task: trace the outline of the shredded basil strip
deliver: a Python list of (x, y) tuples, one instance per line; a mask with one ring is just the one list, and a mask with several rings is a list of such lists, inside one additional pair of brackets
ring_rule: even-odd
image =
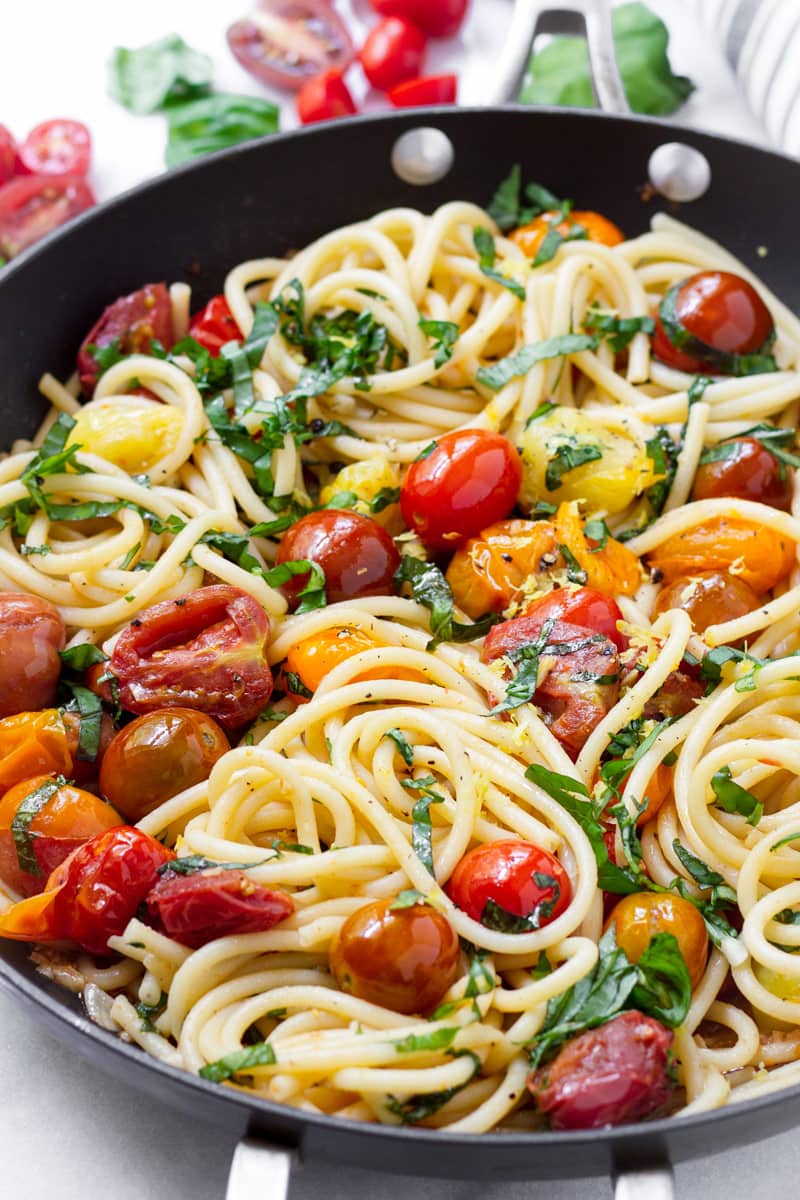
[(459, 623), (454, 618), (454, 599), (452, 589), (437, 564), (404, 555), (393, 579), (395, 588), (399, 591), (405, 583), (410, 585), (413, 599), (430, 610), (432, 639), (427, 648), (431, 650), (441, 642), (467, 642), (483, 637), (491, 626), (503, 618), (498, 614), (488, 614), (472, 624)]
[(745, 817), (748, 823), (753, 826), (757, 826), (763, 814), (763, 804), (751, 793), (732, 780), (730, 768), (726, 766), (717, 771), (712, 777), (711, 786), (718, 803), (727, 813), (737, 813)]
[(529, 932), (540, 929), (543, 921), (550, 917), (560, 897), (560, 888), (555, 876), (534, 871), (533, 880), (540, 888), (552, 890), (552, 894), (549, 898), (539, 901), (531, 912), (524, 916), (512, 913), (493, 900), (487, 900), (480, 917), (481, 923), (491, 930), (513, 934)]
[(655, 320), (648, 316), (629, 317), (624, 318), (614, 314), (605, 312), (593, 307), (587, 314), (583, 327), (589, 332), (601, 335), (616, 354), (627, 348), (637, 333), (641, 332), (652, 334), (655, 329)]
[(71, 670), (82, 671), (90, 667), (107, 661), (108, 657), (100, 648), (90, 643), (82, 643), (58, 653), (63, 665)]
[(267, 859), (247, 863), (237, 862), (218, 862), (198, 855), (173, 858), (157, 867), (157, 874), (162, 875), (171, 873), (184, 876), (211, 869), (232, 870), (245, 870), (262, 864), (271, 860)]
[(100, 698), (92, 691), (79, 685), (69, 684), (70, 689), (77, 705), (79, 717), (79, 738), (77, 750), (77, 758), (83, 761), (95, 762), (99, 753), (102, 725), (103, 708)]
[(420, 319), (418, 323), (421, 331), (433, 341), (433, 348), (435, 352), (434, 365), (437, 369), (446, 364), (452, 356), (453, 347), (459, 335), (459, 327), (455, 322), (427, 319)]
[(11, 831), (20, 870), (36, 877), (42, 877), (43, 873), (36, 858), (30, 826), (34, 818), (67, 782), (63, 775), (47, 780), (22, 799), (11, 822)]
[(473, 1071), (463, 1083), (436, 1092), (416, 1094), (402, 1100), (390, 1094), (387, 1098), (386, 1109), (404, 1124), (416, 1124), (436, 1113), (480, 1073), (482, 1064), (480, 1059), (473, 1051), (467, 1050), (447, 1051), (452, 1057), (469, 1057), (472, 1061)]
[(215, 1062), (202, 1067), (199, 1071), (200, 1077), (213, 1082), (222, 1082), (255, 1066), (272, 1065), (277, 1061), (273, 1046), (267, 1042), (259, 1042), (223, 1057)]
[(399, 728), (392, 728), (385, 733), (384, 736), (394, 742), (397, 749), (406, 765), (410, 767), (413, 765), (414, 755), (413, 749), (405, 736)]
[(459, 1032), (459, 1027), (444, 1027), (427, 1034), (418, 1035), (410, 1034), (404, 1038), (393, 1043), (396, 1052), (401, 1054), (438, 1051), (449, 1049)]
[(477, 381), (495, 391), (502, 388), (512, 379), (526, 374), (538, 362), (597, 348), (598, 340), (595, 336), (584, 334), (565, 334), (525, 345), (520, 350), (488, 367), (481, 367), (477, 373)]
[(479, 267), (483, 275), (507, 289), (520, 300), (524, 301), (526, 296), (525, 288), (515, 280), (506, 276), (495, 267), (496, 257), (496, 250), (494, 238), (487, 228), (479, 226), (473, 230), (473, 242), (478, 257)]
[(556, 211), (566, 214), (573, 208), (572, 201), (559, 199), (543, 185), (534, 182), (528, 183), (523, 189), (520, 164), (515, 164), (509, 175), (497, 188), (487, 208), (488, 213), (503, 232), (507, 232), (515, 228), (529, 223), (543, 213)]

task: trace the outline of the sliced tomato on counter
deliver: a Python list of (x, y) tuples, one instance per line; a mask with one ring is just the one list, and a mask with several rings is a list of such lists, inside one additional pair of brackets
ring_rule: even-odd
[(0, 124), (0, 186), (11, 180), (15, 173), (18, 149), (16, 142), (13, 136), (6, 126)]
[(503, 932), (522, 932), (543, 927), (555, 920), (569, 905), (572, 893), (569, 877), (557, 858), (549, 852), (528, 841), (503, 839), (485, 843), (470, 850), (458, 863), (445, 889), (455, 905), (476, 921)]
[(215, 296), (197, 313), (192, 317), (188, 332), (190, 336), (200, 343), (214, 357), (218, 357), (222, 346), (232, 341), (242, 340), (242, 333), (232, 314), (224, 295), (220, 294)]
[(56, 177), (44, 175), (32, 175), (13, 179), (0, 187), (0, 257), (13, 258), (74, 217), (95, 204), (95, 197), (84, 179), (74, 176)]
[(399, 17), (412, 21), (422, 29), (428, 36), (438, 38), (449, 38), (456, 34), (461, 26), (467, 11), (469, 0), (369, 0), (370, 5), (374, 11), (384, 17)]
[(217, 938), (238, 934), (265, 932), (294, 913), (294, 904), (290, 895), (282, 890), (269, 888), (256, 883), (240, 869), (209, 869), (186, 875), (166, 870), (148, 893), (145, 900), (150, 919), (158, 930), (187, 946), (198, 948)]
[(612, 641), (620, 652), (628, 647), (628, 639), (618, 630), (618, 624), (623, 618), (620, 608), (612, 597), (593, 588), (580, 587), (574, 588), (558, 588), (528, 604), (523, 615), (527, 617), (535, 617), (542, 621), (552, 618), (589, 629), (604, 635)]
[(389, 17), (382, 20), (370, 30), (358, 56), (369, 83), (378, 90), (387, 91), (403, 81), (420, 75), (426, 47), (426, 38), (421, 29), (410, 20), (399, 17)]
[(402, 108), (454, 104), (457, 98), (457, 76), (452, 73), (406, 80), (388, 91), (388, 99), (394, 107)]
[(121, 354), (149, 354), (153, 340), (158, 341), (166, 350), (172, 347), (174, 340), (171, 303), (166, 283), (146, 284), (128, 295), (119, 298), (107, 307), (82, 342), (77, 358), (77, 369), (84, 392), (91, 397), (101, 370), (90, 348), (104, 348), (117, 341)]
[(85, 177), (89, 170), (91, 158), (91, 137), (87, 126), (79, 121), (63, 118), (55, 118), (35, 126), (27, 135), (18, 150), (19, 162), (24, 172), (57, 177), (70, 176)]
[[(689, 373), (708, 371), (721, 374), (740, 375), (776, 369), (770, 350), (776, 331), (771, 314), (755, 288), (745, 279), (731, 272), (721, 271), (701, 271), (676, 284), (666, 293), (659, 306), (653, 338), (653, 352), (664, 364)], [(747, 361), (752, 355), (764, 360), (760, 364)]]
[(57, 608), (47, 601), (26, 593), (0, 592), (0, 718), (53, 706), (61, 667), (59, 651), (64, 647), (66, 635), (64, 622)]
[(230, 49), (243, 68), (256, 78), (270, 86), (297, 91), (316, 76), (331, 69), (344, 70), (354, 57), (354, 45), (345, 24), (329, 3), (319, 0), (262, 0), (246, 17), (235, 22), (228, 28), (227, 38)]
[[(392, 593), (392, 578), (400, 562), (400, 556), (389, 534), (372, 519), (350, 510), (327, 509), (305, 515), (287, 530), (278, 547), (276, 564), (302, 560), (314, 562), (324, 570), (326, 598), (331, 603), (373, 595), (388, 595)], [(292, 577), (283, 586), (283, 590), (294, 605), (310, 579), (307, 572)]]
[(307, 82), (298, 94), (296, 102), (297, 113), (302, 125), (311, 124), (357, 113), (357, 108), (345, 83), (341, 70), (331, 68)]

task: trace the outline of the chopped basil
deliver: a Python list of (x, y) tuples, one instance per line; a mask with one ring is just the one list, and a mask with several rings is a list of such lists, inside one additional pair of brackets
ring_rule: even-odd
[(11, 833), (20, 870), (40, 878), (43, 874), (36, 857), (33, 843), (35, 835), (31, 833), (30, 827), (33, 820), (67, 782), (65, 778), (59, 775), (54, 779), (48, 779), (25, 796), (19, 804), (11, 823)]
[(125, 359), (127, 355), (123, 352), (121, 339), (118, 335), (108, 343), (101, 346), (93, 343), (89, 344), (86, 348), (98, 367), (97, 376), (99, 378), (113, 366)]
[(157, 869), (158, 875), (173, 874), (187, 876), (201, 871), (217, 869), (222, 870), (245, 870), (262, 864), (268, 860), (261, 860), (257, 863), (229, 862), (218, 862), (199, 855), (189, 855), (191, 856), (178, 857), (160, 865)]
[(481, 1070), (481, 1060), (474, 1052), (467, 1050), (447, 1051), (453, 1057), (469, 1057), (473, 1063), (473, 1071), (469, 1078), (463, 1083), (437, 1092), (416, 1094), (402, 1100), (390, 1095), (387, 1099), (387, 1109), (404, 1124), (416, 1124), (436, 1113), (468, 1084)]
[(598, 553), (605, 548), (609, 538), (610, 532), (604, 520), (596, 518), (587, 521), (584, 526), (584, 534), (587, 539), (597, 542), (596, 546), (590, 549), (589, 553)]
[(561, 487), (564, 475), (589, 462), (600, 460), (603, 456), (599, 445), (580, 443), (575, 437), (570, 437), (569, 441), (558, 446), (554, 454), (548, 461), (545, 474), (545, 486), (548, 491), (554, 491)]
[(433, 453), (437, 446), (437, 442), (434, 440), (424, 446), (416, 456), (414, 460), (416, 463), (427, 458)]
[(421, 779), (403, 780), (401, 785), (406, 789), (419, 791), (423, 794), (415, 801), (412, 810), (412, 848), (423, 865), (433, 876), (434, 870), (432, 847), (432, 824), (429, 807), (433, 803), (443, 803), (444, 797), (435, 791), (431, 785), (435, 783), (434, 776), (427, 776)]
[(280, 112), (276, 105), (252, 96), (216, 93), (180, 105), (167, 112), (168, 134), (165, 156), (167, 168), (236, 144), (277, 132)]
[(79, 715), (79, 737), (76, 756), (80, 761), (96, 762), (100, 747), (103, 710), (100, 698), (92, 690), (62, 679), (62, 684), (70, 690)]
[(301, 601), (296, 610), (297, 615), (326, 606), (325, 577), (323, 568), (318, 564), (309, 560), (293, 560), (276, 565), (265, 572), (264, 577), (271, 586), (278, 587), (285, 583), (293, 576), (309, 574), (309, 579), (298, 594)]
[(531, 975), (534, 980), (538, 980), (546, 977), (553, 972), (553, 967), (549, 960), (545, 951), (541, 951), (536, 964), (531, 970)]
[(305, 844), (288, 842), (277, 838), (271, 842), (271, 848), (277, 851), (279, 854), (283, 852), (298, 853), (308, 855), (314, 855), (314, 848)]
[(82, 643), (58, 653), (63, 665), (71, 670), (82, 671), (92, 666), (107, 661), (108, 657), (100, 648), (90, 643)]
[(545, 900), (540, 900), (529, 914), (525, 916), (512, 913), (491, 899), (487, 900), (481, 914), (481, 923), (490, 929), (500, 932), (512, 934), (523, 933), (538, 930), (541, 926), (543, 921), (550, 917), (560, 897), (560, 887), (557, 880), (554, 876), (535, 871), (532, 878), (539, 888), (550, 890), (552, 895)]
[(529, 343), (513, 354), (488, 367), (481, 367), (477, 373), (477, 381), (494, 391), (501, 389), (512, 379), (526, 374), (538, 362), (597, 348), (598, 338), (589, 335), (572, 333), (554, 337), (535, 343)]
[(237, 1074), (242, 1073), (255, 1066), (272, 1065), (277, 1061), (274, 1049), (268, 1042), (260, 1042), (237, 1051), (201, 1068), (198, 1073), (202, 1078), (215, 1082), (222, 1082)]
[(109, 92), (114, 99), (135, 114), (145, 114), (209, 94), (212, 74), (212, 61), (208, 56), (190, 48), (179, 35), (172, 33), (136, 49), (114, 48), (109, 65)]
[(727, 813), (737, 813), (745, 817), (749, 824), (757, 826), (763, 814), (763, 804), (751, 793), (733, 781), (729, 767), (725, 766), (714, 774), (711, 781), (711, 786), (718, 803)]
[[(287, 671), (285, 675), (286, 684), (289, 690), (293, 695), (308, 699), (312, 697), (313, 693), (302, 681), (299, 675), (294, 672)], [(329, 761), (330, 759), (330, 746), (329, 748)]]
[(380, 513), (387, 507), (398, 502), (400, 498), (401, 489), (398, 487), (382, 487), (369, 502), (370, 513)]
[(397, 728), (392, 728), (385, 733), (384, 736), (394, 742), (397, 749), (405, 763), (409, 767), (413, 765), (414, 754), (413, 749), (403, 733)]
[(461, 944), (469, 956), (469, 963), (467, 983), (464, 995), (468, 998), (474, 998), (480, 995), (493, 991), (496, 986), (494, 972), (485, 962), (489, 952), (477, 948), (466, 943)]
[(498, 614), (488, 614), (472, 624), (459, 623), (454, 618), (454, 599), (452, 590), (439, 567), (434, 563), (427, 562), (405, 555), (395, 573), (393, 581), (396, 589), (400, 590), (403, 584), (410, 584), (413, 599), (430, 610), (432, 641), (427, 645), (430, 651), (440, 642), (468, 642), (483, 637), (491, 626), (502, 619)]
[(503, 712), (512, 710), (532, 700), (536, 689), (541, 655), (549, 650), (547, 640), (555, 623), (554, 618), (544, 621), (534, 641), (513, 650), (506, 656), (518, 668), (514, 677), (507, 687), (505, 698), (492, 708), (489, 715), (496, 716)]
[(800, 468), (800, 457), (785, 448), (795, 445), (797, 433), (795, 429), (781, 429), (766, 423), (760, 423), (731, 438), (704, 449), (698, 464), (703, 465), (717, 461), (723, 461), (737, 455), (742, 438), (751, 438), (757, 440), (779, 463), (783, 467), (789, 466), (793, 468)]
[(523, 190), (520, 164), (515, 164), (507, 178), (500, 184), (487, 208), (489, 214), (504, 233), (517, 227), (529, 223), (544, 212), (555, 211), (570, 211), (573, 202), (560, 200), (544, 186), (537, 183), (528, 183)]
[(571, 549), (566, 544), (559, 544), (558, 548), (565, 561), (567, 568), (567, 577), (569, 581), (578, 584), (582, 586), (586, 584), (588, 579), (588, 573), (580, 564)]
[(701, 375), (695, 377), (689, 387), (687, 395), (689, 408), (702, 399), (708, 387), (713, 383), (713, 379), (705, 375)]
[(524, 302), (526, 294), (525, 288), (515, 280), (506, 276), (495, 267), (496, 257), (496, 250), (494, 238), (487, 228), (477, 226), (473, 231), (473, 242), (478, 258), (480, 270), (483, 275), (507, 289), (517, 298)]
[(536, 268), (551, 261), (555, 256), (562, 244), (577, 240), (587, 240), (588, 236), (587, 230), (581, 224), (571, 224), (566, 233), (561, 233), (559, 226), (563, 220), (560, 211), (554, 217), (539, 247), (531, 265)]
[(588, 332), (602, 336), (614, 352), (618, 353), (627, 348), (637, 333), (641, 332), (652, 334), (655, 329), (655, 323), (652, 317), (644, 316), (623, 318), (617, 315), (592, 308), (587, 314), (584, 325)]
[(164, 1012), (168, 1001), (168, 994), (162, 991), (158, 1001), (153, 1005), (148, 1005), (142, 1002), (136, 1005), (136, 1012), (140, 1019), (141, 1028), (143, 1032), (153, 1033), (157, 1032), (155, 1022), (160, 1015)]
[(395, 899), (389, 906), (390, 910), (400, 910), (412, 907), (419, 904), (427, 904), (428, 902), (424, 894), (415, 889), (405, 889), (400, 892)]
[(393, 1043), (396, 1051), (401, 1054), (423, 1052), (433, 1052), (446, 1049), (450, 1047), (459, 1031), (459, 1027), (444, 1027), (427, 1034), (418, 1035), (410, 1034), (404, 1038)]
[(455, 322), (425, 319), (420, 319), (418, 324), (422, 332), (433, 341), (433, 348), (435, 352), (434, 365), (437, 369), (446, 364), (452, 356), (453, 347), (459, 335), (459, 327)]

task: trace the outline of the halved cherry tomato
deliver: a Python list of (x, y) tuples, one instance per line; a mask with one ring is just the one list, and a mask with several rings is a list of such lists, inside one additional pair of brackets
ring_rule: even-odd
[(265, 653), (271, 624), (261, 605), (251, 596), (237, 588), (223, 584), (207, 586), (176, 600), (164, 601), (145, 610), (123, 630), (117, 640), (110, 661), (94, 671), (93, 686), (106, 700), (112, 697), (107, 683), (100, 684), (98, 678), (109, 671), (117, 680), (120, 705), (131, 712), (144, 715), (174, 704), (209, 714), (227, 728), (235, 728), (254, 718), (268, 700), (274, 684)]
[(426, 47), (426, 37), (420, 28), (409, 20), (399, 17), (389, 17), (382, 20), (370, 30), (358, 56), (369, 83), (378, 90), (386, 91), (403, 81), (420, 75)]
[(159, 867), (175, 857), (172, 851), (134, 827), (121, 825), (96, 835), (72, 852), (50, 875), (44, 892), (13, 905), (0, 914), (0, 936), (16, 940), (40, 942), (69, 940), (92, 954), (108, 954), (108, 938), (122, 933), (157, 880)]
[(785, 511), (790, 510), (793, 494), (794, 471), (782, 463), (756, 438), (743, 437), (720, 442), (715, 452), (727, 455), (700, 465), (696, 473), (691, 498), (697, 500), (721, 497), (730, 497), (757, 501)]
[(218, 357), (222, 346), (229, 342), (242, 340), (242, 333), (232, 315), (224, 295), (220, 294), (215, 296), (192, 318), (189, 328), (189, 335), (199, 342), (214, 357)]
[(97, 797), (66, 782), (63, 777), (52, 774), (38, 774), (9, 789), (0, 801), (0, 880), (24, 896), (30, 896), (43, 890), (52, 871), (77, 848), (96, 835), (122, 824), (121, 818), (112, 808)]
[(344, 70), (354, 57), (354, 47), (346, 26), (331, 6), (321, 0), (262, 0), (246, 17), (236, 21), (227, 29), (227, 38), (230, 49), (242, 67), (255, 77), (268, 85), (297, 91), (311, 79), (328, 69)]
[(503, 839), (482, 844), (469, 851), (456, 866), (445, 889), (455, 905), (474, 920), (495, 928), (497, 923), (491, 916), (498, 908), (513, 916), (530, 919), (532, 928), (544, 927), (565, 911), (571, 900), (572, 890), (568, 874), (554, 855), (530, 842), (512, 839)]
[(37, 125), (28, 134), (20, 146), (18, 152), (20, 164), (26, 173), (55, 177), (72, 176), (85, 177), (89, 170), (91, 155), (91, 138), (88, 128), (81, 122), (57, 117)]
[(618, 623), (623, 620), (621, 610), (612, 597), (593, 588), (580, 587), (572, 588), (567, 587), (555, 590), (527, 605), (523, 617), (538, 617), (540, 622), (552, 618), (589, 629), (603, 634), (612, 641), (620, 652), (627, 648), (628, 640), (618, 629)]
[(10, 180), (0, 188), (0, 256), (12, 258), (67, 222), (72, 218), (95, 204), (94, 195), (84, 180), (77, 177), (55, 177), (42, 175), (33, 175)]
[(402, 485), (400, 500), (403, 519), (429, 547), (436, 550), (449, 549), (493, 523), (507, 517), (514, 505), (522, 478), (522, 463), (514, 446), (501, 434), (477, 429), (463, 429), (442, 436), (409, 467)]
[(425, 1013), (436, 1005), (459, 975), (459, 940), (446, 917), (436, 909), (426, 904), (415, 904), (409, 907), (393, 908), (391, 900), (377, 900), (358, 909), (347, 918), (333, 941), (330, 952), (331, 971), (340, 989), (361, 999), (404, 1014)]
[[(306, 515), (287, 530), (279, 544), (276, 563), (304, 560), (318, 564), (325, 573), (327, 602), (333, 603), (365, 596), (392, 594), (392, 576), (400, 563), (400, 556), (389, 534), (372, 519), (350, 510), (326, 509)], [(305, 573), (291, 578), (282, 588), (294, 604), (310, 577)]]
[(164, 282), (145, 285), (136, 291), (120, 298), (107, 307), (82, 342), (77, 358), (77, 368), (83, 390), (88, 396), (93, 393), (99, 374), (99, 367), (89, 347), (106, 347), (118, 338), (122, 354), (149, 354), (153, 339), (159, 342), (167, 349), (171, 348), (174, 340), (169, 292)]
[(306, 83), (298, 94), (296, 102), (297, 113), (302, 125), (311, 124), (357, 113), (357, 108), (339, 70), (332, 69), (317, 76)]
[(702, 635), (709, 626), (743, 616), (757, 608), (760, 602), (758, 596), (749, 585), (738, 576), (720, 571), (704, 571), (677, 578), (661, 589), (656, 598), (654, 617), (672, 608), (679, 608), (687, 612), (697, 633)]
[[(330, 671), (358, 653), (377, 648), (381, 645), (360, 629), (347, 627), (334, 627), (295, 643), (287, 654), (287, 671), (297, 674), (306, 688), (314, 692)], [(421, 673), (394, 667), (377, 667), (357, 675), (357, 681), (388, 679), (428, 682)]]
[[(722, 374), (731, 373), (731, 364), (719, 359), (719, 355), (749, 355), (761, 350), (774, 333), (773, 319), (767, 307), (753, 286), (739, 275), (724, 271), (703, 271), (690, 276), (669, 292), (659, 307), (653, 341), (653, 354), (668, 365), (692, 373), (708, 369)], [(673, 320), (667, 320), (671, 308)]]
[(452, 73), (406, 80), (388, 91), (388, 99), (393, 106), (397, 108), (454, 104), (457, 97), (457, 76)]
[(0, 124), (0, 186), (12, 179), (15, 173), (15, 167), (17, 156), (17, 146), (14, 138), (6, 126)]
[(534, 259), (549, 231), (554, 227), (562, 237), (566, 237), (575, 226), (579, 226), (585, 230), (589, 240), (608, 246), (614, 246), (624, 241), (624, 235), (618, 227), (602, 214), (589, 210), (574, 210), (560, 222), (558, 211), (545, 212), (529, 223), (516, 229), (509, 235), (511, 240), (517, 244), (527, 258)]
[(670, 537), (650, 554), (650, 567), (661, 571), (667, 582), (700, 571), (730, 571), (735, 566), (735, 574), (756, 592), (766, 592), (788, 575), (797, 560), (797, 545), (790, 539), (765, 526), (734, 517), (717, 517)]
[(690, 902), (677, 895), (643, 892), (625, 896), (616, 905), (606, 923), (606, 928), (613, 925), (617, 943), (632, 962), (637, 962), (656, 934), (669, 933), (676, 938), (680, 952), (686, 964), (694, 990), (699, 984), (704, 974), (708, 953), (708, 937), (705, 923), (698, 909)]
[(145, 714), (124, 727), (112, 740), (103, 759), (99, 780), (101, 793), (130, 821), (138, 821), (165, 801), (209, 777), (213, 766), (231, 747), (221, 727), (206, 713), (183, 707), (169, 707)]
[(148, 913), (156, 928), (185, 945), (198, 948), (217, 938), (238, 934), (265, 932), (294, 913), (294, 904), (290, 895), (282, 890), (272, 889), (256, 883), (240, 869), (208, 870), (186, 875), (166, 870), (145, 897)]
[(371, 8), (383, 17), (398, 17), (408, 19), (420, 27), (428, 36), (438, 38), (447, 38), (456, 34), (463, 22), (468, 6), (469, 0), (369, 0)]
[(0, 794), (17, 784), (38, 775), (52, 773), (71, 774), (72, 762), (65, 726), (58, 709), (49, 708), (34, 712), (20, 712), (0, 721)]
[(26, 593), (0, 592), (0, 718), (52, 706), (61, 667), (59, 652), (65, 644), (65, 624), (57, 608), (47, 601)]

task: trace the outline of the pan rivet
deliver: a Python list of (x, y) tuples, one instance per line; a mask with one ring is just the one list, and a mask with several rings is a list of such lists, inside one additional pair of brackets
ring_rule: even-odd
[(395, 172), (404, 182), (417, 186), (428, 185), (439, 181), (450, 171), (454, 160), (454, 149), (451, 141), (440, 129), (433, 127), (419, 127), (405, 132), (396, 140), (391, 153), (391, 163)]
[(706, 156), (696, 149), (684, 143), (672, 142), (663, 144), (655, 149), (649, 158), (648, 169), (650, 181), (659, 193), (672, 201), (687, 202), (699, 199), (707, 190), (711, 181), (711, 168)]

